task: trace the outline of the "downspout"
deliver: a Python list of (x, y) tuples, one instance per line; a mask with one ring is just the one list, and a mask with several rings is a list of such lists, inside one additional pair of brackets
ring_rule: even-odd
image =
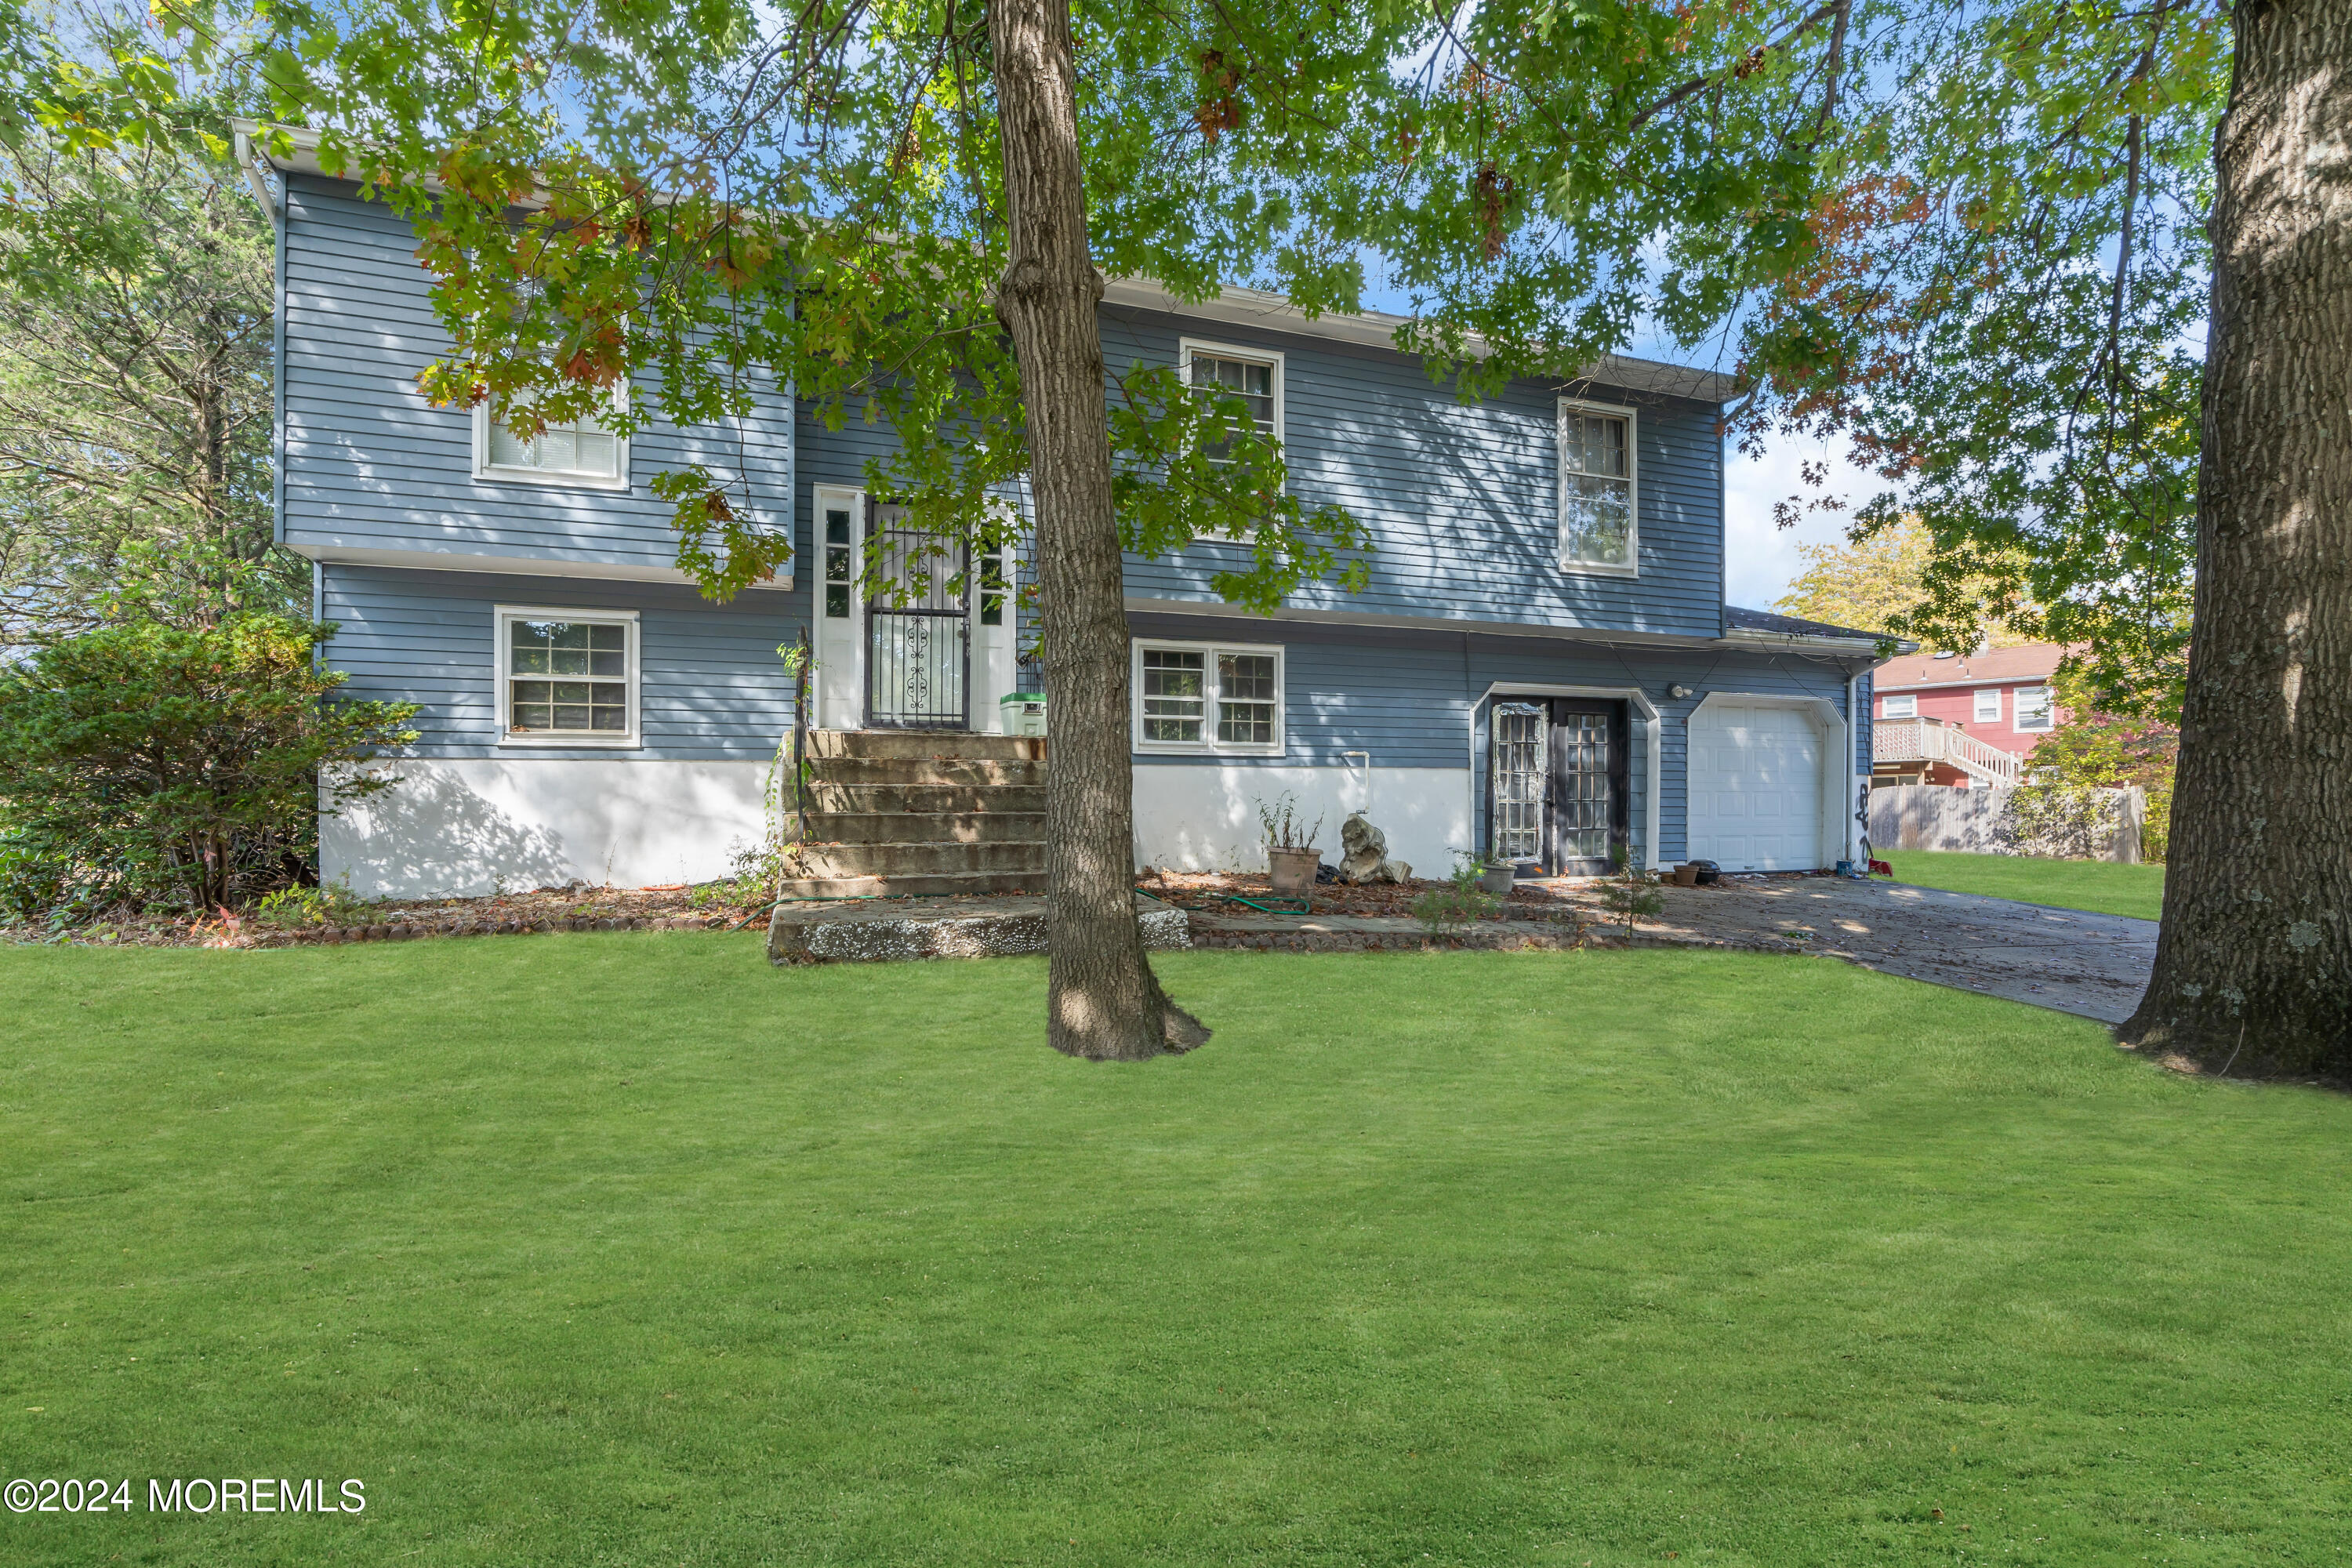
[[(784, 458), (786, 502), (784, 510), (786, 533), (793, 552), (791, 563), (793, 586), (796, 589), (801, 552), (798, 530), (798, 472), (797, 468), (798, 419), (796, 375), (787, 374), (782, 387), (785, 418), (786, 445)], [(819, 610), (822, 550), (814, 549), (815, 509), (811, 505), (811, 558), (814, 563), (810, 577), (808, 622), (813, 626)], [(786, 307), (788, 320), (797, 321), (797, 295), (787, 295)]]
[(247, 132), (240, 130), (234, 132), (234, 154), (248, 185), (264, 209), (275, 219), (279, 214), (278, 205), (268, 189), (266, 179), (255, 161), (251, 139)]
[(1850, 668), (1845, 686), (1845, 711), (1848, 729), (1845, 790), (1841, 813), (1844, 820), (1845, 859), (1866, 875), (1868, 867), (1860, 864), (1859, 814), (1862, 808), (1858, 774), (1858, 757), (1863, 731), (1857, 703), (1859, 672)]
[(1664, 713), (1644, 697), (1644, 704), (1651, 710), (1645, 721), (1646, 752), (1645, 868), (1654, 871), (1663, 870), (1664, 864), (1660, 842)]

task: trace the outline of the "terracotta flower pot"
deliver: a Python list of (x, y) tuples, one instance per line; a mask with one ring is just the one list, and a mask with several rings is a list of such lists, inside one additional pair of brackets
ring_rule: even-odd
[(1304, 896), (1314, 888), (1320, 859), (1319, 850), (1314, 847), (1290, 848), (1269, 847), (1268, 853), (1271, 887), (1275, 894), (1284, 896)]

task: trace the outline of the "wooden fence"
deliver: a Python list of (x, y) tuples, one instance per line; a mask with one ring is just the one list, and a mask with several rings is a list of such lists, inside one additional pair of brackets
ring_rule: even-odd
[[(1871, 790), (1868, 831), (1874, 850), (1935, 850), (1995, 854), (2066, 853), (2063, 849), (2021, 840), (2020, 827), (2009, 806), (2016, 790), (2006, 785), (1963, 789), (1932, 785), (1895, 785)], [(2091, 858), (2130, 863), (2138, 862), (2145, 795), (2137, 786), (2099, 792), (2107, 820), (2074, 851)]]

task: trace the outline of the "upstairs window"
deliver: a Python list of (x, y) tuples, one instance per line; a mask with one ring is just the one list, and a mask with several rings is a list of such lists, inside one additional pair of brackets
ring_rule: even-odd
[(499, 719), (501, 743), (570, 746), (635, 746), (638, 742), (636, 616), (627, 612), (590, 612), (501, 606), (498, 611)]
[[(1188, 341), (1181, 344), (1182, 374), (1187, 384), (1209, 395), (1220, 395), (1239, 400), (1260, 433), (1278, 442), (1283, 439), (1283, 355), (1267, 350), (1255, 352)], [(1226, 457), (1228, 444), (1221, 442), (1206, 447), (1206, 455), (1218, 461)]]
[(1998, 723), (2001, 717), (2001, 692), (2000, 689), (1979, 689), (1974, 693), (1972, 718), (1977, 723)]
[(1138, 751), (1277, 753), (1284, 748), (1283, 655), (1279, 647), (1138, 643), (1135, 653), (1134, 742)]
[(1635, 416), (1632, 409), (1581, 404), (1563, 399), (1559, 406), (1559, 446), (1560, 469), (1559, 537), (1560, 565), (1568, 570), (1630, 574), (1637, 573)]
[(2054, 718), (2050, 689), (2046, 687), (2017, 688), (2014, 693), (2014, 728), (2021, 731), (2047, 731), (2053, 728)]
[(1916, 700), (1914, 694), (1887, 694), (1883, 699), (1882, 717), (1888, 719), (1909, 719), (1916, 716)]
[(525, 439), (491, 414), (486, 403), (475, 409), (475, 472), (478, 479), (625, 489), (629, 484), (629, 441), (593, 417), (550, 423), (538, 436)]

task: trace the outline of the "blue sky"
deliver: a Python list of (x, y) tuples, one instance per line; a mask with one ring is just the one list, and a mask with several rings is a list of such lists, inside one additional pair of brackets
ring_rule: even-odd
[(1803, 564), (1795, 552), (1798, 542), (1831, 542), (1843, 540), (1843, 519), (1813, 514), (1791, 530), (1782, 531), (1775, 527), (1772, 509), (1780, 499), (1800, 493), (1799, 466), (1801, 461), (1832, 458), (1829, 489), (1856, 504), (1878, 492), (1875, 478), (1844, 462), (1843, 444), (1828, 449), (1814, 442), (1780, 444), (1760, 460), (1749, 460), (1727, 442), (1726, 472), (1727, 595), (1731, 603), (1753, 608), (1769, 608)]

